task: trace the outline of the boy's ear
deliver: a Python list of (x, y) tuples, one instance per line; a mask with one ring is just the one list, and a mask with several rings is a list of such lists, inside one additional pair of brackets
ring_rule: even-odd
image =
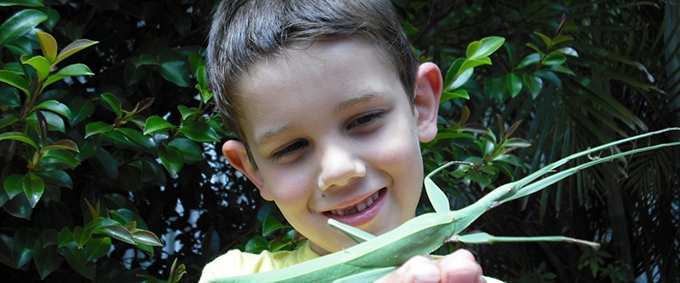
[(247, 151), (243, 143), (235, 140), (230, 140), (225, 142), (222, 148), (223, 154), (231, 165), (245, 175), (258, 189), (262, 197), (267, 200), (272, 200), (271, 196), (265, 187), (264, 181), (260, 174), (259, 170), (254, 166), (248, 156)]
[(437, 132), (438, 109), (442, 91), (442, 86), (443, 82), (440, 70), (434, 63), (423, 63), (418, 69), (415, 84), (415, 92), (414, 103), (417, 114), (417, 118), (418, 134), (420, 142), (429, 142), (436, 136)]

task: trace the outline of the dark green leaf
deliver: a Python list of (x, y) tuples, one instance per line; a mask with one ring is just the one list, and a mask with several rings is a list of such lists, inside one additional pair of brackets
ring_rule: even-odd
[(86, 125), (86, 132), (84, 138), (87, 138), (97, 134), (107, 133), (113, 130), (113, 126), (100, 121), (90, 123)]
[(97, 238), (93, 238), (85, 245), (85, 249), (87, 257), (87, 261), (92, 261), (101, 257), (107, 254), (110, 249), (112, 245), (111, 238), (107, 237), (99, 237)]
[(181, 87), (190, 87), (189, 80), (189, 75), (185, 67), (185, 61), (167, 61), (161, 63), (161, 74), (163, 78)]
[(442, 92), (440, 103), (441, 104), (449, 100), (462, 98), (463, 99), (469, 99), (469, 95), (466, 89), (457, 89), (454, 91), (446, 91)]
[(203, 160), (203, 150), (194, 142), (188, 139), (184, 138), (176, 138), (168, 143), (170, 150), (175, 149), (181, 152), (185, 162), (194, 162)]
[(82, 248), (90, 239), (92, 235), (92, 230), (84, 228), (80, 226), (76, 226), (73, 231), (73, 238), (78, 247), (78, 248)]
[(7, 193), (9, 199), (13, 199), (16, 195), (21, 194), (23, 191), (22, 183), (24, 176), (23, 176), (19, 174), (14, 174), (7, 177), (4, 182), (4, 188)]
[(36, 26), (47, 19), (47, 15), (37, 10), (31, 9), (26, 9), (18, 12), (13, 15), (0, 26), (0, 48), (4, 47), (7, 44), (29, 32)]
[(517, 67), (519, 69), (521, 69), (527, 66), (534, 65), (538, 63), (540, 61), (541, 57), (538, 53), (532, 53), (524, 58)]
[(91, 163), (99, 172), (105, 176), (107, 180), (111, 182), (115, 181), (118, 177), (119, 172), (117, 163), (115, 159), (111, 155), (108, 151), (103, 148), (99, 147), (97, 150), (96, 158), (89, 159)]
[(14, 268), (21, 268), (30, 261), (33, 256), (36, 243), (41, 235), (32, 229), (21, 227), (17, 229), (14, 235), (12, 245), (12, 257), (15, 264)]
[(62, 51), (58, 54), (56, 59), (53, 65), (55, 65), (74, 54), (88, 47), (98, 43), (97, 41), (93, 41), (85, 39), (79, 39), (74, 41), (62, 49)]
[(40, 276), (41, 280), (43, 280), (55, 270), (60, 266), (63, 260), (58, 254), (58, 250), (56, 244), (44, 245), (42, 238), (36, 242), (34, 249), (34, 255), (33, 259), (37, 270)]
[(506, 78), (505, 82), (506, 84), (506, 88), (510, 94), (513, 99), (515, 97), (521, 92), (522, 88), (522, 79), (514, 73), (510, 73)]
[(9, 87), (5, 86), (0, 86), (0, 107), (17, 107), (21, 105), (21, 100), (18, 92), (16, 88)]
[(18, 6), (37, 7), (43, 7), (44, 5), (43, 1), (41, 0), (0, 0), (0, 7), (5, 6)]
[(22, 181), (22, 186), (23, 190), (28, 198), (30, 204), (33, 209), (42, 196), (45, 190), (44, 181), (40, 177), (33, 173), (28, 172), (23, 178)]
[(178, 105), (178, 109), (180, 112), (182, 118), (182, 122), (188, 122), (194, 119), (195, 119), (195, 117), (201, 113), (199, 109), (193, 107), (191, 108), (187, 107), (183, 105)]
[[(71, 167), (77, 167), (80, 163), (78, 160), (71, 152), (63, 150), (50, 150), (45, 152), (41, 161), (44, 166), (51, 165), (56, 165), (57, 168), (65, 169)], [(53, 163), (63, 163), (60, 165)]]
[(58, 247), (61, 248), (69, 245), (75, 242), (73, 237), (73, 233), (67, 228), (69, 227), (63, 227), (61, 231), (59, 232), (58, 237)]
[(215, 131), (215, 130), (210, 127), (205, 123), (201, 122), (194, 122), (189, 124), (184, 125), (180, 128), (179, 132), (188, 138), (195, 141), (202, 142), (219, 142), (219, 137)]
[(158, 149), (158, 155), (163, 165), (170, 174), (174, 176), (179, 172), (184, 164), (184, 158), (182, 152), (174, 148), (169, 146), (161, 145)]
[(534, 99), (539, 95), (541, 91), (543, 86), (543, 81), (538, 77), (534, 76), (530, 74), (524, 74), (523, 76), (523, 80), (524, 84), (532, 95)]
[(95, 75), (86, 65), (80, 63), (76, 63), (68, 66), (60, 70), (55, 74), (47, 78), (43, 85), (43, 89), (48, 86), (55, 82), (59, 81), (65, 78), (70, 77), (76, 76)]
[(155, 151), (157, 146), (154, 139), (152, 137), (143, 135), (140, 131), (134, 129), (128, 128), (117, 128), (116, 131), (121, 133), (134, 145), (140, 149), (152, 153)]
[(0, 120), (0, 129), (7, 127), (19, 121), (19, 114), (13, 111), (7, 111)]
[(250, 253), (254, 253), (257, 254), (263, 251), (268, 249), (269, 247), (268, 243), (266, 239), (259, 235), (256, 235), (247, 242), (245, 246), (245, 251)]
[(71, 111), (66, 105), (55, 100), (47, 100), (37, 105), (36, 108), (40, 109), (49, 110), (70, 119), (71, 117)]
[(3, 82), (14, 87), (15, 87), (23, 92), (28, 96), (30, 96), (29, 90), (28, 89), (29, 87), (27, 81), (22, 77), (13, 72), (6, 70), (0, 70), (0, 82)]
[(0, 134), (0, 141), (3, 140), (15, 140), (20, 141), (29, 145), (38, 150), (38, 147), (36, 143), (27, 135), (23, 133), (19, 132), (6, 132), (8, 133), (4, 133)]
[(49, 171), (35, 171), (41, 177), (42, 177), (46, 184), (53, 184), (58, 186), (67, 188), (72, 189), (73, 187), (73, 182), (69, 174), (62, 170), (51, 170)]
[(275, 217), (270, 214), (267, 214), (263, 222), (262, 235), (264, 237), (266, 237), (275, 232), (282, 229), (286, 229), (290, 227), (285, 225), (284, 225), (278, 221)]
[(31, 219), (31, 215), (33, 211), (33, 208), (29, 202), (25, 194), (20, 194), (8, 201), (3, 205), (3, 209), (8, 213), (14, 217), (29, 220)]
[(164, 119), (158, 116), (155, 115), (148, 118), (147, 119), (145, 123), (144, 130), (143, 134), (146, 135), (171, 128), (175, 126)]
[(135, 222), (139, 229), (147, 230), (148, 228), (143, 220), (139, 214), (132, 210), (130, 210), (125, 208), (121, 208), (116, 210), (112, 210), (111, 212), (113, 219), (120, 223), (126, 223)]
[(110, 93), (103, 93), (102, 92), (101, 97), (115, 113), (117, 118), (122, 118), (123, 113), (121, 107), (121, 103), (119, 99), (114, 95)]
[(535, 31), (534, 34), (538, 35), (543, 41), (548, 49), (550, 49), (551, 48), (553, 44), (551, 39), (545, 35), (537, 31)]
[[(42, 115), (44, 115), (45, 119), (47, 123), (48, 127), (47, 127), (49, 131), (58, 131), (64, 134), (66, 130), (64, 121), (62, 117), (52, 112), (48, 111), (41, 111)], [(27, 121), (33, 125), (38, 125), (38, 121), (36, 111), (27, 117)]]
[(66, 260), (73, 269), (80, 274), (86, 278), (92, 281), (95, 279), (95, 266), (93, 262), (88, 262), (87, 257), (85, 250), (75, 247), (69, 246), (61, 249), (64, 256)]
[(90, 100), (83, 97), (78, 96), (69, 103), (69, 107), (72, 111), (70, 120), (69, 121), (69, 125), (73, 126), (81, 122), (85, 119), (91, 116), (94, 112), (94, 104)]

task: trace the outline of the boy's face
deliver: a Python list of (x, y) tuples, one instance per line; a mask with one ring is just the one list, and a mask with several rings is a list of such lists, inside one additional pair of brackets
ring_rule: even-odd
[(356, 38), (345, 38), (317, 42), (308, 47), (292, 48), (283, 55), (260, 60), (250, 67), (239, 85), (238, 105), (244, 118), (240, 121), (257, 168), (248, 159), (244, 145), (237, 141), (226, 142), (222, 150), (230, 163), (249, 177), (258, 188), (265, 199), (274, 201), (294, 228), (309, 239), (313, 250), (321, 255), (355, 245), (354, 241), (327, 225), (327, 219), (333, 218), (376, 235), (390, 231), (414, 216), (422, 187), (423, 169), (419, 143), (431, 140), (436, 134), (437, 109), (441, 90), (441, 76), (436, 66), (429, 64), (421, 65), (416, 82), (415, 111), (412, 107), (393, 67), (372, 45)]

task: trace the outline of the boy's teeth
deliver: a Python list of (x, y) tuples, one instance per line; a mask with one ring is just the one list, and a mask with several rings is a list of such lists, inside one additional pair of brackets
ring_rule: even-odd
[(380, 196), (378, 191), (374, 194), (363, 202), (356, 205), (356, 206), (344, 209), (341, 209), (331, 210), (330, 213), (336, 215), (341, 216), (358, 213), (363, 211), (372, 205), (379, 196)]

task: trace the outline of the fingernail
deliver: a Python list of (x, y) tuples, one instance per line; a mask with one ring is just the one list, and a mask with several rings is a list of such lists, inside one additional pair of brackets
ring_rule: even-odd
[(421, 274), (415, 276), (415, 283), (436, 283), (440, 282), (441, 279), (440, 276), (436, 275), (428, 274)]

